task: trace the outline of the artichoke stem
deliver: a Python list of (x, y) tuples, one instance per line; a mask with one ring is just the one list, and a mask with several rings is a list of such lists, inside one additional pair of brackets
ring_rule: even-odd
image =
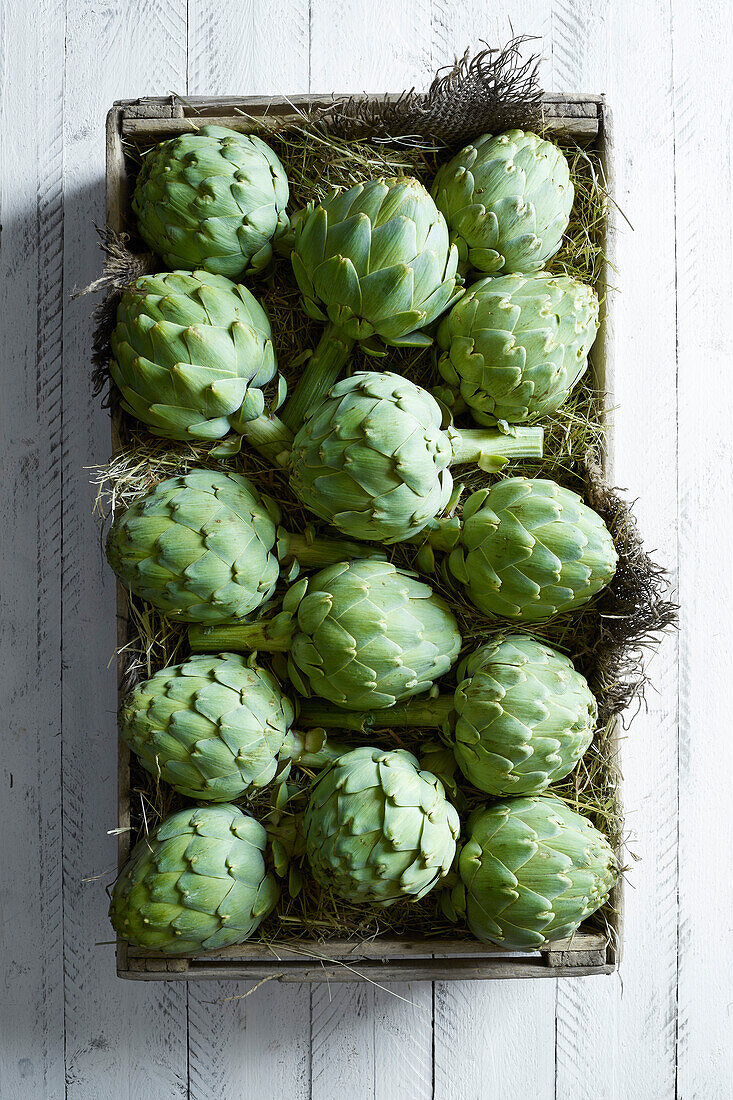
[(480, 429), (460, 430), (453, 428), (448, 429), (453, 451), (451, 465), (471, 463), (489, 471), (500, 469), (510, 458), (525, 457), (543, 457), (543, 429), (539, 427), (519, 427), (511, 424), (503, 431), (496, 429)]
[(306, 700), (301, 703), (299, 721), (301, 725), (308, 727), (338, 728), (363, 733), (392, 728), (420, 728), (441, 729), (447, 724), (452, 725), (454, 706), (452, 695), (442, 695), (436, 697), (420, 696), (384, 709), (367, 713), (357, 713), (344, 710), (319, 700)]
[(289, 461), (294, 435), (278, 416), (262, 414), (255, 419), (243, 422), (238, 428), (243, 438), (271, 463), (281, 468), (287, 468)]
[(320, 537), (311, 537), (307, 534), (287, 533), (282, 534), (278, 548), (278, 555), (281, 563), (286, 563), (294, 559), (304, 568), (320, 567), (352, 560), (356, 558), (368, 558), (386, 560), (384, 552), (372, 545), (345, 540)]
[(320, 737), (314, 737), (313, 732), (303, 734), (291, 728), (288, 737), (288, 749), (290, 757), (293, 763), (307, 767), (320, 768), (337, 759), (355, 746), (326, 740), (322, 732)]
[(219, 624), (207, 626), (197, 624), (190, 627), (188, 634), (190, 648), (193, 653), (207, 653), (249, 651), (260, 650), (266, 652), (288, 652), (295, 629), (295, 622), (288, 616), (278, 616), (271, 620), (264, 619), (250, 623), (234, 624)]
[(304, 420), (309, 409), (318, 403), (336, 381), (343, 367), (348, 360), (354, 341), (343, 333), (337, 326), (329, 323), (326, 327), (317, 347), (308, 362), (290, 398), (283, 409), (282, 419), (287, 427), (293, 432), (297, 432)]

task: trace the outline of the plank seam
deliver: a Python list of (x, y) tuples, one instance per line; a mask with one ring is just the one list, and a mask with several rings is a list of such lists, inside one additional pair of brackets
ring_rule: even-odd
[[(676, 84), (675, 49), (675, 25), (673, 1), (669, 0), (669, 25), (672, 84), (671, 107), (672, 161), (674, 269), (675, 367), (675, 390), (676, 398), (675, 419), (676, 441), (676, 497), (677, 501), (676, 530), (676, 546), (677, 568), (679, 569), (681, 546), (679, 503), (681, 494), (679, 441), (680, 435), (679, 410), (680, 338), (679, 313), (679, 248), (677, 194), (677, 118), (675, 90)], [(680, 816), (681, 794), (680, 784), (681, 734), (681, 716), (682, 712), (680, 650), (677, 646), (676, 663), (677, 689), (677, 740), (676, 832), (675, 861), (677, 917), (676, 921), (675, 1016), (673, 1028), (675, 1058), (674, 1063), (674, 1099), (679, 1099), (680, 1007), (679, 1000), (680, 980), (681, 913), (680, 896)]]

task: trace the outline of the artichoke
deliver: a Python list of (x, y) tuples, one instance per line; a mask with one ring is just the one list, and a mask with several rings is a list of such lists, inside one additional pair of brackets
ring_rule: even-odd
[(537, 794), (570, 773), (590, 745), (597, 720), (597, 704), (584, 677), (575, 670), (570, 659), (528, 635), (511, 634), (481, 647), (458, 666), (458, 685), (454, 698), (456, 717), (453, 733), (454, 754), (464, 776), (475, 787), (493, 796)]
[(217, 622), (235, 619), (248, 615), (272, 595), (280, 571), (275, 553), (277, 513), (270, 501), (259, 497), (251, 483), (242, 475), (199, 469), (161, 482), (114, 520), (105, 546), (108, 562), (122, 583), (137, 595), (176, 620), (188, 622)]
[(451, 572), (465, 587), (467, 597), (486, 615), (524, 621), (544, 621), (561, 612), (578, 609), (612, 580), (618, 560), (612, 537), (599, 515), (583, 503), (577, 494), (550, 479), (505, 478), (488, 489), (473, 493), (464, 504), (462, 522), (451, 520), (437, 521), (429, 535), (429, 543), (435, 549), (452, 549), (448, 561)]
[(265, 865), (266, 831), (257, 821), (234, 806), (225, 804), (175, 812), (138, 842), (114, 885), (110, 907), (110, 918), (115, 931), (130, 944), (168, 954), (196, 954), (203, 950), (217, 950), (249, 939), (276, 904), (279, 891), (274, 878)]
[(441, 428), (442, 409), (429, 393), (399, 375), (366, 371), (339, 381), (307, 417), (292, 446), (290, 473), (292, 489), (309, 509), (350, 536), (390, 543), (405, 540), (422, 530), (449, 502), (453, 489), (450, 464), (473, 462), (488, 470), (500, 469), (510, 455), (541, 455), (543, 430), (536, 428), (460, 431), (453, 427)]
[(446, 604), (412, 574), (385, 561), (358, 559), (326, 568), (290, 587), (283, 602), (283, 612), (275, 619), (234, 626), (191, 628), (188, 636), (193, 651), (254, 650), (289, 652), (288, 673), (296, 689), (305, 695), (315, 694), (349, 710), (382, 709), (430, 688), (456, 661), (462, 643), (456, 620)]
[(490, 425), (503, 421), (514, 423), (535, 419), (559, 408), (587, 367), (587, 356), (598, 329), (598, 301), (593, 289), (573, 278), (542, 272), (534, 276), (515, 274), (476, 282), (439, 325), (437, 340), (444, 352), (439, 361), (440, 373), (459, 392), (477, 422)]
[(142, 238), (171, 268), (200, 269), (227, 276), (259, 271), (268, 265), (272, 256), (272, 240), (280, 236), (289, 225), (285, 210), (289, 196), (288, 180), (278, 157), (260, 138), (217, 126), (210, 125), (161, 143), (145, 156), (131, 203)]
[(315, 878), (322, 886), (349, 902), (388, 906), (399, 900), (417, 900), (430, 890), (448, 873), (454, 858), (459, 831), (459, 816), (447, 800), (441, 783), (432, 773), (421, 771), (417, 760), (405, 750), (386, 751), (362, 746), (343, 755), (326, 769), (314, 784), (305, 816), (306, 853)]
[(202, 271), (174, 272), (139, 277), (123, 291), (117, 311), (117, 323), (111, 338), (112, 356), (109, 372), (121, 392), (123, 409), (147, 425), (153, 434), (184, 441), (221, 439), (232, 430), (251, 439), (256, 446), (262, 436), (271, 448), (263, 453), (276, 460), (280, 452), (288, 450), (292, 437), (282, 424), (263, 415), (265, 407), (264, 386), (276, 376), (276, 363), (269, 320), (264, 309), (247, 289), (219, 276)]
[(193, 469), (187, 474), (162, 481), (115, 519), (108, 536), (106, 550), (109, 564), (125, 586), (173, 619), (188, 622), (218, 622), (243, 618), (271, 596), (281, 569), (278, 562), (296, 559), (300, 565), (320, 565), (370, 553), (370, 548), (342, 540), (314, 538), (310, 532), (295, 534), (276, 527), (280, 513), (273, 500), (259, 494), (243, 475), (208, 469)]
[(306, 411), (333, 385), (357, 340), (369, 351), (380, 354), (381, 343), (394, 346), (428, 346), (432, 341), (423, 329), (442, 314), (461, 291), (456, 282), (457, 252), (450, 244), (446, 222), (423, 186), (411, 177), (361, 182), (344, 192), (334, 191), (318, 205), (311, 205), (296, 217), (292, 265), (308, 315), (329, 324), (282, 416), (292, 430), (299, 428)]
[(474, 813), (468, 823), (468, 837), (459, 854), (459, 871), (463, 887), (454, 892), (454, 904), (461, 910), (464, 901), (469, 927), (479, 940), (521, 950), (540, 948), (555, 940), (571, 936), (583, 921), (604, 904), (618, 876), (617, 860), (607, 840), (588, 820), (554, 797), (508, 799)]
[(303, 703), (299, 721), (307, 726), (358, 730), (363, 733), (381, 729), (418, 728), (442, 730), (467, 781), (480, 790), (493, 796), (538, 794), (570, 772), (591, 744), (597, 716), (597, 705), (584, 677), (576, 671), (568, 658), (528, 635), (511, 634), (486, 643), (458, 666), (458, 685), (453, 695), (413, 699), (382, 712), (354, 715), (315, 701)]
[(215, 656), (194, 656), (182, 663), (164, 668), (134, 688), (121, 702), (118, 725), (123, 739), (135, 753), (146, 770), (168, 782), (183, 796), (204, 801), (230, 801), (270, 783), (281, 764), (293, 756), (290, 730), (295, 711), (273, 675), (234, 653)]
[(538, 272), (559, 249), (572, 211), (574, 191), (566, 158), (556, 146), (533, 133), (514, 129), (498, 136), (484, 135), (463, 149), (437, 172), (432, 191), (437, 206), (445, 216), (462, 265), (485, 274)]

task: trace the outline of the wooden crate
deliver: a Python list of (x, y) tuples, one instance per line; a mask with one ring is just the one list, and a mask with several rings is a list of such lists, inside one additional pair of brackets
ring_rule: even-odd
[[(557, 941), (541, 951), (519, 952), (464, 939), (375, 938), (364, 942), (335, 939), (325, 943), (292, 940), (268, 945), (252, 942), (192, 957), (170, 958), (117, 941), (117, 974), (132, 980), (267, 979), (296, 982), (458, 980), (497, 978), (563, 977), (613, 973), (619, 963), (621, 943), (622, 888), (620, 881), (611, 897), (610, 934), (582, 929), (569, 940)], [(288, 99), (253, 97), (193, 97), (184, 104), (172, 97), (117, 101), (107, 116), (106, 149), (106, 203), (108, 227), (119, 233), (126, 228), (130, 194), (124, 151), (125, 140), (161, 141), (191, 129), (190, 117), (201, 118), (242, 132), (263, 131), (303, 119), (294, 111), (332, 104), (332, 96), (293, 96)], [(547, 134), (570, 138), (599, 150), (611, 195), (613, 191), (612, 135), (610, 111), (602, 96), (547, 94), (542, 101)], [(607, 406), (613, 406), (612, 300), (602, 306), (601, 327), (592, 352), (592, 367), (597, 387), (608, 395)], [(120, 740), (118, 762), (119, 823), (118, 866), (125, 864), (130, 851), (130, 757), (128, 747)], [(118, 639), (121, 647), (127, 642), (127, 593), (118, 585)], [(613, 432), (611, 423), (607, 427), (604, 466), (607, 479), (613, 483)], [(605, 254), (608, 269), (613, 266), (613, 213), (610, 209)], [(113, 449), (118, 444), (117, 427), (113, 417), (112, 432)], [(124, 670), (121, 657), (119, 666), (120, 684)], [(615, 736), (611, 747), (618, 752)]]

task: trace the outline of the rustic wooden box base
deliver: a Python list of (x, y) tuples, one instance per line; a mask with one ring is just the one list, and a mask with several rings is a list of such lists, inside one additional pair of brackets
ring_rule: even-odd
[[(299, 940), (266, 944), (253, 942), (190, 958), (172, 958), (134, 948), (117, 940), (117, 975), (133, 980), (274, 979), (291, 982), (462, 980), (580, 976), (611, 973), (619, 963), (621, 935), (621, 885), (612, 893), (613, 924), (610, 935), (580, 931), (570, 940), (556, 942), (543, 951), (523, 954), (467, 940), (407, 939), (378, 939), (362, 942), (331, 940), (324, 944)], [(107, 116), (107, 224), (114, 232), (124, 231), (130, 188), (124, 162), (124, 140), (135, 138), (157, 142), (191, 129), (190, 117), (206, 119), (242, 132), (267, 129), (303, 119), (293, 111), (332, 103), (332, 96), (296, 96), (289, 98), (191, 98), (185, 106), (171, 98), (117, 102)], [(602, 97), (587, 95), (546, 95), (543, 101), (546, 131), (551, 135), (570, 138), (599, 150), (609, 188), (613, 194), (610, 114)], [(119, 867), (125, 863), (130, 849), (130, 750), (120, 741), (118, 777), (119, 801)], [(607, 301), (603, 308), (601, 329), (593, 349), (592, 367), (598, 388), (609, 395), (614, 387)], [(118, 637), (121, 646), (127, 641), (127, 594), (118, 585)], [(613, 438), (610, 424), (606, 436), (605, 472), (612, 481)], [(607, 233), (607, 263), (612, 264), (612, 232)], [(113, 424), (113, 446), (117, 442)]]

